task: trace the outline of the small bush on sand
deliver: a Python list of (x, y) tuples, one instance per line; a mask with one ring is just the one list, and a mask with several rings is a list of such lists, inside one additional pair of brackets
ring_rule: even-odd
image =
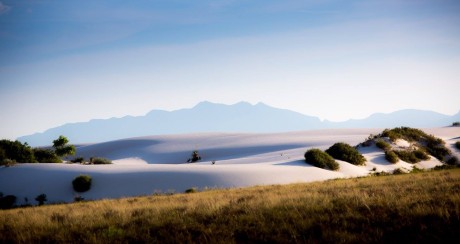
[(90, 164), (100, 165), (101, 164), (112, 164), (112, 161), (108, 159), (99, 157), (94, 157), (90, 159)]
[(401, 174), (405, 174), (406, 172), (400, 168), (398, 168), (394, 170), (393, 173), (394, 174), (396, 175)]
[(455, 147), (460, 150), (460, 141), (458, 141), (455, 143)]
[(198, 192), (196, 188), (195, 187), (185, 190), (185, 193), (194, 193)]
[(77, 157), (75, 158), (71, 160), (69, 160), (73, 163), (80, 163), (80, 164), (84, 162), (84, 158), (82, 157)]
[(15, 205), (16, 200), (16, 196), (12, 195), (9, 195), (3, 196), (3, 193), (0, 192), (0, 209), (9, 209), (14, 207)]
[(306, 162), (311, 164), (317, 167), (325, 169), (338, 170), (339, 168), (339, 164), (335, 161), (333, 157), (332, 157), (328, 154), (324, 152), (319, 149), (311, 149), (306, 152), (304, 156)]
[(391, 145), (385, 141), (381, 139), (376, 140), (376, 143), (375, 143), (377, 147), (385, 151), (389, 150), (391, 149)]
[(417, 163), (423, 160), (427, 160), (430, 158), (429, 157), (423, 150), (419, 149), (411, 151), (409, 150), (398, 150), (394, 151), (400, 159), (406, 162), (411, 163)]
[(73, 188), (76, 192), (84, 192), (88, 191), (91, 187), (92, 182), (92, 178), (88, 175), (79, 175), (81, 176), (77, 176), (72, 182)]
[(365, 159), (358, 151), (357, 149), (353, 147), (346, 143), (341, 142), (337, 143), (336, 143), (328, 149), (325, 152), (333, 157), (333, 158), (345, 161), (355, 165), (364, 165), (366, 160)]
[(398, 158), (397, 154), (393, 151), (389, 150), (390, 151), (385, 151), (385, 159), (389, 162), (393, 164), (397, 163), (399, 159)]
[(453, 121), (452, 126), (460, 126), (460, 122), (454, 122)]

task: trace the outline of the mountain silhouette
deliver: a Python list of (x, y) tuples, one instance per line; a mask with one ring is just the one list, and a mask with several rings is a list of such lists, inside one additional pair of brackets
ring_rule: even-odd
[(384, 128), (400, 126), (422, 127), (434, 127), (451, 125), (455, 121), (460, 121), (460, 112), (453, 116), (444, 115), (435, 112), (419, 110), (403, 110), (387, 114), (377, 113), (364, 119), (339, 122), (322, 121), (316, 117), (306, 115), (285, 109), (275, 108), (262, 103), (252, 105), (246, 102), (241, 102), (231, 105), (218, 104), (205, 101), (198, 104), (194, 108), (182, 109), (173, 111), (153, 110), (143, 116), (126, 116), (121, 118), (99, 119), (91, 120), (87, 122), (71, 123), (49, 129), (41, 133), (21, 137), (17, 139), (32, 146), (43, 146), (48, 145), (60, 135), (64, 135), (74, 144), (101, 142), (125, 138), (151, 135), (211, 132), (244, 132), (265, 133), (334, 128)]

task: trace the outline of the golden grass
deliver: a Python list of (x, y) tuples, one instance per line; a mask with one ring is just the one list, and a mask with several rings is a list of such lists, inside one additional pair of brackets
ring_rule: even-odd
[(263, 186), (240, 189), (214, 190), (190, 194), (179, 194), (168, 196), (152, 196), (25, 208), (0, 211), (0, 242), (29, 243), (45, 242), (76, 243), (172, 242), (179, 243), (195, 242), (210, 243), (273, 242), (335, 242), (441, 242), (458, 239), (456, 234), (460, 228), (460, 169), (453, 170), (341, 180), (335, 180), (306, 184)]

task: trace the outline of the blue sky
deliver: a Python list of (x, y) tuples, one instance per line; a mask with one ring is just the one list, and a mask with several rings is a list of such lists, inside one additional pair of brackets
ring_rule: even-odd
[(203, 100), (231, 104), (241, 101), (260, 102), (335, 121), (365, 117), (376, 112), (388, 112), (408, 108), (431, 110), (446, 114), (455, 114), (460, 108), (460, 1), (438, 0), (381, 0), (345, 1), (333, 0), (315, 1), (233, 0), (211, 1), (90, 1), (0, 0), (0, 137), (11, 139), (67, 123), (130, 115), (142, 115), (153, 109), (171, 110), (190, 107)]

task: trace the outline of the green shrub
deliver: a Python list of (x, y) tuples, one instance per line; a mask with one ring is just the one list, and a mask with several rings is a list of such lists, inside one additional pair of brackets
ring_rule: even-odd
[(53, 141), (53, 148), (55, 149), (55, 153), (59, 156), (62, 157), (68, 155), (74, 155), (76, 150), (74, 145), (68, 145), (68, 139), (64, 136), (60, 135), (59, 138)]
[(397, 154), (398, 158), (408, 163), (417, 163), (421, 161), (421, 159), (420, 159), (415, 155), (414, 151), (404, 150), (395, 150), (394, 152)]
[(82, 157), (77, 157), (71, 160), (72, 163), (80, 163), (80, 164), (84, 162), (84, 158)]
[(460, 126), (460, 122), (453, 122), (452, 126)]
[(460, 150), (460, 141), (458, 141), (455, 143), (455, 147)]
[(62, 161), (54, 152), (53, 150), (47, 149), (38, 148), (34, 148), (33, 150), (34, 156), (36, 161), (40, 163), (61, 163)]
[(185, 190), (185, 193), (194, 193), (198, 192), (196, 188), (192, 188)]
[(0, 140), (0, 146), (1, 152), (2, 150), (0, 157), (4, 158), (3, 159), (2, 161), (6, 159), (9, 159), (16, 162), (23, 163), (33, 163), (36, 161), (35, 160), (32, 148), (25, 143), (23, 144), (17, 140), (15, 141), (6, 140), (4, 139), (5, 140)]
[(385, 151), (385, 159), (391, 163), (393, 164), (397, 163), (399, 159), (398, 158), (397, 154), (394, 151), (390, 150), (389, 151)]
[(99, 157), (94, 157), (90, 159), (90, 163), (93, 164), (97, 165), (104, 164), (112, 164), (112, 161), (108, 159)]
[(391, 145), (385, 141), (381, 139), (378, 139), (375, 144), (376, 144), (377, 147), (385, 151), (389, 150), (391, 149)]
[(341, 142), (337, 143), (336, 143), (328, 149), (325, 152), (333, 157), (333, 158), (345, 161), (355, 165), (364, 165), (366, 160), (365, 159), (358, 151), (357, 149), (353, 147), (346, 143)]
[(328, 154), (318, 149), (311, 149), (306, 152), (304, 156), (307, 163), (310, 163), (315, 166), (321, 168), (325, 169), (327, 168), (333, 170), (338, 170), (339, 168), (339, 164), (335, 161), (333, 157), (332, 157)]
[(88, 175), (79, 175), (81, 176), (77, 176), (72, 182), (73, 188), (76, 192), (84, 192), (88, 191), (91, 187), (92, 182), (92, 178)]
[(0, 166), (1, 166), (9, 167), (14, 165), (17, 163), (13, 160), (9, 159), (2, 159), (4, 160), (0, 160)]

